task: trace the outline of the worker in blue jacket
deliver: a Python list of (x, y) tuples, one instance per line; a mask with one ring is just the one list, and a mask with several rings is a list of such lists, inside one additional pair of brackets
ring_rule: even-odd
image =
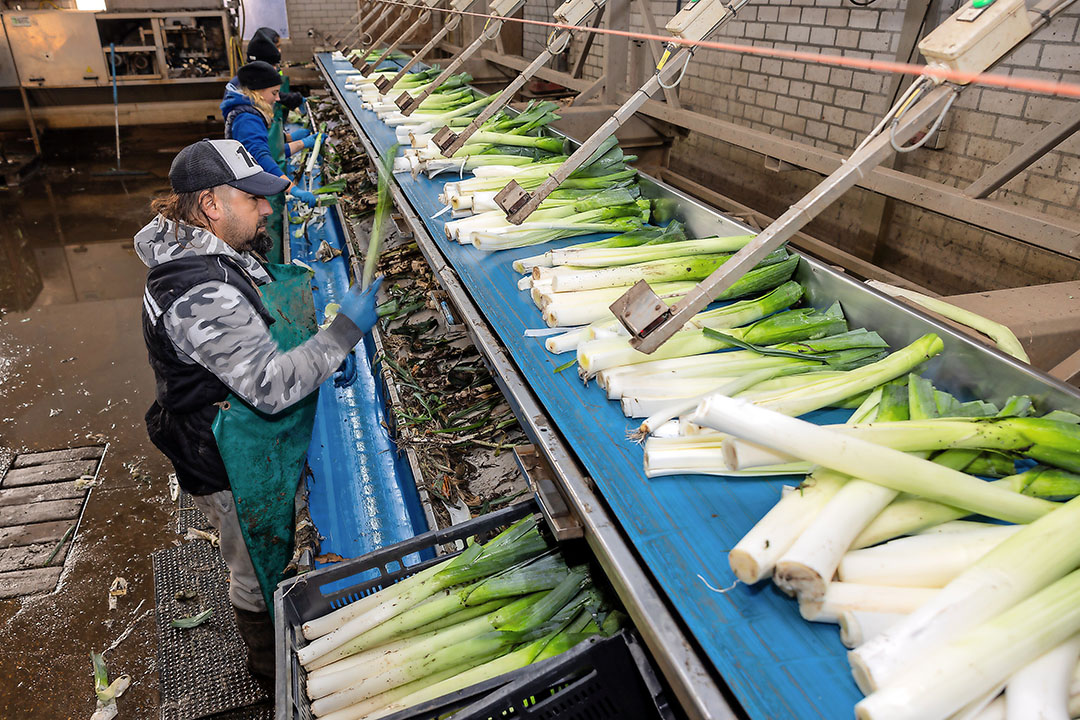
[[(305, 129), (294, 130), (292, 134), (282, 131), (280, 122), (275, 121), (274, 107), (282, 80), (276, 69), (266, 62), (256, 61), (239, 68), (236, 79), (227, 85), (224, 98), (220, 106), (225, 124), (225, 138), (239, 141), (264, 170), (286, 180), (288, 194), (313, 208), (317, 203), (315, 195), (294, 185), (285, 172), (285, 159), (304, 148), (311, 148), (318, 138)], [(273, 197), (268, 197), (272, 210), (266, 231), (273, 241), (273, 245), (266, 259), (272, 262), (283, 262), (284, 225), (282, 213), (285, 204), (285, 193), (280, 193)]]

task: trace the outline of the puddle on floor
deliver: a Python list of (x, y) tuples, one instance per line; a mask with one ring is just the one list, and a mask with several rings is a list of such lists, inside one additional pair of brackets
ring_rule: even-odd
[(145, 269), (132, 250), (132, 235), (150, 219), (150, 199), (168, 190), (168, 169), (175, 154), (184, 146), (205, 137), (221, 137), (219, 125), (181, 125), (123, 129), (121, 140), (121, 171), (116, 170), (115, 144), (111, 129), (88, 129), (50, 132), (42, 138), (46, 157), (42, 168), (20, 186), (0, 190), (0, 315), (52, 305), (136, 297), (142, 292)]

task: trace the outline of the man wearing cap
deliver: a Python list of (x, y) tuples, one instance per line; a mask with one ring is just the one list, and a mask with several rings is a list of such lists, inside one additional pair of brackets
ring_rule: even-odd
[(366, 291), (350, 290), (332, 323), (286, 353), (280, 349), (267, 328), (275, 322), (263, 304), (260, 288), (272, 280), (257, 256), (268, 244), (263, 228), (270, 209), (265, 197), (284, 190), (288, 181), (265, 171), (236, 140), (203, 140), (181, 150), (168, 173), (173, 193), (153, 201), (156, 217), (134, 236), (135, 251), (148, 267), (143, 310), (143, 332), (156, 382), (156, 399), (145, 417), (150, 439), (173, 463), (179, 483), (219, 531), (221, 553), (230, 570), (229, 594), (241, 634), (249, 648), (248, 666), (265, 689), (273, 688), (274, 657), (273, 629), (238, 521), (229, 479), (211, 427), (222, 403), (232, 393), (263, 414), (281, 413), (319, 388), (376, 322), (375, 303), (378, 281)]

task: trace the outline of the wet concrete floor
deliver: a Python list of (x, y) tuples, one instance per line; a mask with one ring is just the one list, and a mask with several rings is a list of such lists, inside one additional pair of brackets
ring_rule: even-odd
[[(122, 168), (147, 173), (139, 175), (103, 174), (116, 167), (112, 131), (86, 130), (45, 135), (46, 169), (18, 189), (0, 189), (0, 470), (15, 453), (109, 442), (98, 485), (92, 492), (56, 593), (0, 603), (0, 663), (6, 670), (0, 688), (0, 716), (3, 720), (89, 718), (95, 706), (89, 653), (103, 651), (133, 626), (127, 637), (105, 655), (111, 679), (125, 673), (133, 678), (132, 688), (119, 700), (120, 718), (158, 718), (157, 633), (154, 615), (152, 553), (178, 542), (167, 487), (168, 461), (148, 442), (142, 417), (153, 398), (154, 387), (140, 328), (141, 297), (145, 269), (132, 250), (132, 235), (150, 219), (150, 197), (168, 189), (167, 172), (172, 158), (182, 146), (204, 137), (221, 137), (221, 126), (201, 125), (124, 130)], [(115, 577), (126, 578), (129, 589), (114, 611), (108, 610), (108, 590)]]

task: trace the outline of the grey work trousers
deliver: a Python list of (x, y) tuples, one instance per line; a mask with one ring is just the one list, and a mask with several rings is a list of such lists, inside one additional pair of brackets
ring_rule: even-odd
[(267, 607), (238, 521), (233, 494), (227, 490), (205, 495), (192, 495), (193, 502), (206, 516), (219, 535), (220, 551), (230, 574), (229, 598), (232, 605), (238, 609), (256, 612), (267, 612)]

